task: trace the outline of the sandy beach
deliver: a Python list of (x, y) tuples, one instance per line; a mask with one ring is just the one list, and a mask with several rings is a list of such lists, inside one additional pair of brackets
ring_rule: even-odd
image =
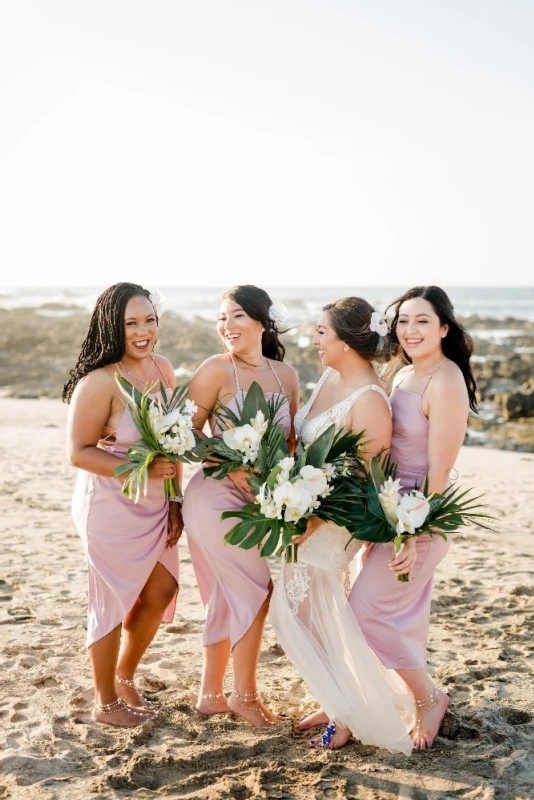
[[(533, 796), (534, 774), (534, 638), (534, 526), (529, 506), (534, 486), (534, 454), (463, 447), (457, 465), (461, 483), (488, 492), (492, 511), (503, 519), (498, 534), (473, 529), (457, 537), (446, 561), (438, 570), (433, 603), (429, 664), (438, 684), (451, 694), (451, 705), (433, 750), (406, 758), (354, 743), (335, 753), (308, 750), (308, 735), (295, 732), (290, 721), (272, 730), (257, 731), (232, 715), (203, 719), (193, 709), (201, 662), (200, 641), (203, 613), (184, 535), (181, 541), (181, 591), (174, 623), (161, 627), (139, 670), (139, 684), (163, 704), (165, 712), (142, 729), (125, 731), (91, 723), (92, 691), (89, 664), (85, 653), (86, 572), (81, 544), (70, 517), (70, 501), (75, 472), (66, 463), (64, 453), (66, 406), (53, 399), (0, 399), (1, 496), (0, 553), (1, 716), (0, 797), (29, 800), (178, 797), (197, 798), (356, 798), (363, 800), (390, 798), (457, 798), (523, 800)], [(286, 658), (268, 625), (260, 658), (259, 685), (270, 706), (296, 717), (315, 706), (313, 698)]]

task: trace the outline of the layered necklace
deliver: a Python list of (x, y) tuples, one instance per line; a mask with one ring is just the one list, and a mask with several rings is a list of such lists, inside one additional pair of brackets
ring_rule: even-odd
[(253, 369), (257, 371), (264, 368), (267, 363), (267, 358), (263, 356), (263, 360), (258, 364), (254, 364), (247, 361), (243, 358), (237, 354), (232, 354), (235, 359), (237, 359), (240, 364), (245, 364), (248, 368)]
[[(137, 378), (130, 373), (123, 365), (120, 360), (117, 362), (121, 372), (125, 373), (132, 382), (136, 383), (145, 387), (149, 381), (149, 377), (148, 370), (145, 374), (144, 379)], [(154, 363), (154, 359), (152, 353), (149, 357), (153, 365)]]

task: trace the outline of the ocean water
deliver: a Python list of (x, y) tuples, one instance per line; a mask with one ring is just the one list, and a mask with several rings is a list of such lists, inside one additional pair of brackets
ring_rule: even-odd
[[(458, 314), (463, 316), (474, 314), (484, 318), (534, 320), (534, 287), (469, 287), (465, 288), (445, 287)], [(378, 309), (382, 309), (403, 291), (403, 287), (351, 287), (296, 287), (290, 288), (266, 287), (274, 301), (284, 303), (289, 310), (303, 319), (315, 320), (324, 304), (347, 295), (362, 296)], [(59, 314), (79, 308), (91, 311), (99, 294), (106, 287), (42, 288), (37, 287), (27, 288), (0, 287), (0, 308), (9, 309), (26, 307), (40, 309), (42, 313)], [(216, 320), (221, 296), (227, 287), (159, 287), (150, 287), (158, 290), (164, 295), (164, 308), (189, 319), (199, 316), (209, 320)]]

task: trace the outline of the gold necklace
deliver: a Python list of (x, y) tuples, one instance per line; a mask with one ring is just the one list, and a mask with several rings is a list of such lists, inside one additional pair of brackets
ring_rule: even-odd
[(245, 364), (249, 367), (257, 370), (258, 369), (262, 368), (266, 365), (267, 361), (266, 357), (263, 357), (263, 361), (259, 364), (258, 365), (252, 364), (244, 359), (240, 356), (236, 354), (234, 354), (235, 358), (236, 358), (241, 362)]
[[(122, 364), (120, 360), (117, 363), (121, 370), (128, 375), (130, 379), (134, 382), (136, 382), (141, 385), (146, 386), (149, 380), (148, 372), (145, 372), (145, 376), (144, 380), (134, 377)], [(150, 358), (153, 364), (153, 356), (150, 354)]]

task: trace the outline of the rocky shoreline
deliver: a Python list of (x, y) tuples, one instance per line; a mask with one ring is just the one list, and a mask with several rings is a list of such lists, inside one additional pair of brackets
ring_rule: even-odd
[[(470, 417), (466, 444), (534, 453), (534, 322), (512, 318), (493, 319), (470, 316), (462, 320), (474, 339), (476, 344), (474, 367), (481, 404), (481, 413)], [(63, 384), (76, 359), (88, 327), (89, 315), (78, 308), (47, 304), (37, 309), (0, 310), (0, 394), (5, 397), (32, 398), (59, 398)], [(167, 311), (162, 318), (158, 350), (170, 359), (179, 377), (188, 377), (205, 358), (220, 350), (219, 340), (213, 324), (201, 318), (188, 321)], [(286, 358), (299, 372), (304, 400), (322, 371), (315, 350), (307, 345), (313, 335), (314, 325), (307, 322), (295, 332), (284, 336), (287, 353)]]

